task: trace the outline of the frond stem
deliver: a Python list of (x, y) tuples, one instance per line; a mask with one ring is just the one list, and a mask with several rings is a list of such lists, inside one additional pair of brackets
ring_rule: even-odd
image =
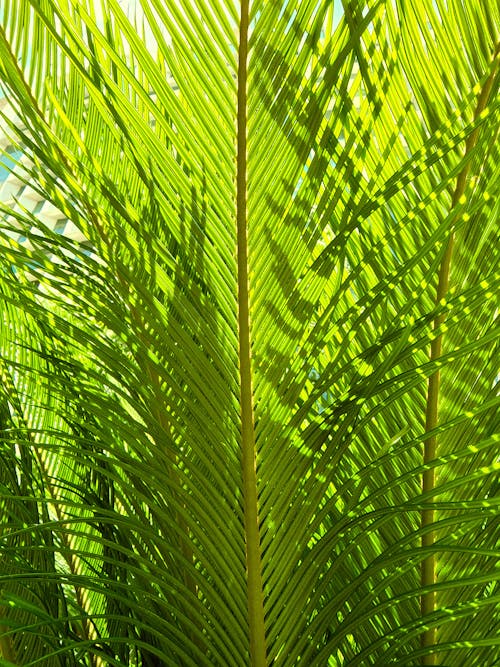
[(251, 359), (249, 300), (247, 206), (247, 79), (249, 4), (248, 0), (242, 0), (241, 7), (238, 64), (237, 123), (237, 145), (236, 200), (238, 288), (238, 318), (240, 373), (241, 426), (244, 517), (245, 527), (250, 652), (251, 667), (266, 667), (266, 650), (263, 599), (257, 485)]
[[(98, 636), (91, 620), (91, 611), (88, 604), (84, 589), (74, 582), (73, 587), (77, 604), (82, 611), (81, 634), (77, 631), (81, 639), (88, 642), (96, 640)], [(41, 472), (43, 482), (49, 493), (50, 498), (55, 499), (57, 495), (51, 481), (44, 462), (36, 445), (35, 440), (31, 434), (28, 424), (23, 415), (21, 413), (20, 417), (26, 429), (28, 440), (32, 443), (32, 447)], [(78, 557), (73, 548), (70, 537), (62, 529), (59, 536), (64, 547), (64, 552), (61, 552), (72, 576), (76, 577), (81, 573), (78, 564)], [(54, 513), (59, 523), (63, 526), (64, 518), (58, 503), (49, 501), (50, 507)], [(103, 667), (102, 659), (89, 651), (89, 661), (91, 667)]]
[[(13, 664), (17, 664), (17, 659), (13, 644), (12, 637), (13, 636), (5, 634), (8, 630), (8, 628), (0, 624), (0, 657), (8, 661)], [(3, 614), (0, 609), (0, 619)]]
[[(428, 385), (425, 426), (426, 432), (432, 431), (438, 424), (438, 407), (440, 392), (440, 372), (438, 368), (429, 378)], [(440, 266), (435, 303), (439, 305), (446, 297), (449, 289), (449, 280), (455, 235), (452, 228)], [(479, 94), (473, 120), (476, 121), (487, 106), (498, 66), (500, 45), (496, 45), (492, 70)], [(436, 582), (436, 572), (437, 560), (434, 554), (423, 560), (421, 567), (421, 586), (433, 586)], [(468, 160), (458, 176), (451, 204), (452, 211), (459, 203), (465, 192), (470, 169), (470, 160)], [(436, 610), (436, 594), (434, 590), (421, 595), (421, 610), (422, 618)], [(437, 437), (432, 435), (424, 441), (424, 465), (428, 464), (436, 458), (437, 448)], [(436, 480), (435, 475), (436, 467), (424, 470), (422, 482), (423, 493), (431, 492), (435, 488)], [(439, 333), (431, 342), (430, 361), (436, 361), (441, 357), (443, 342), (443, 333)], [(431, 647), (437, 643), (437, 627), (429, 627), (421, 635), (421, 647)], [(479, 131), (478, 125), (467, 138), (465, 145), (465, 159), (476, 146)], [(435, 523), (435, 509), (424, 509), (421, 515), (421, 526), (425, 528)], [(434, 531), (427, 531), (422, 537), (422, 547), (432, 547), (435, 540)], [(441, 313), (434, 319), (432, 331), (436, 332), (441, 328), (446, 318), (445, 313)], [(436, 665), (437, 655), (431, 652), (422, 658), (422, 665)]]

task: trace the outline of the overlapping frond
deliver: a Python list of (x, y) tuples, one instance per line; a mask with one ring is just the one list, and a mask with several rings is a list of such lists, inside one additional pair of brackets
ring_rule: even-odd
[[(498, 514), (496, 303), (498, 276), (498, 9), (493, 2), (453, 1), (254, 2), (242, 8), (226, 2), (149, 2), (19, 0), (0, 7), (0, 81), (18, 118), (3, 114), (4, 131), (26, 152), (19, 178), (74, 224), (74, 239), (58, 234), (18, 198), (1, 205), (1, 451), (0, 654), (6, 664), (87, 665), (235, 665), (496, 664)], [(427, 384), (440, 372), (439, 419), (426, 424)], [(442, 263), (452, 237), (454, 246), (445, 297), (436, 299)], [(436, 581), (421, 579), (421, 563), (428, 559), (437, 572)], [(424, 444), (436, 436), (437, 452), (425, 458)], [(422, 477), (434, 469), (433, 486), (422, 492)], [(431, 341), (442, 336), (439, 356), (430, 353)], [(252, 528), (249, 513), (258, 508), (258, 524)], [(262, 600), (263, 624), (255, 620)]]

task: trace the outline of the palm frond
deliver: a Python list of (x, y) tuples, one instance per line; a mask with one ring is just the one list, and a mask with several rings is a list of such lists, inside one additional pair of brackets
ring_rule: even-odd
[[(4, 663), (56, 665), (239, 665), (494, 664), (498, 659), (498, 507), (496, 317), (498, 275), (498, 6), (466, 0), (302, 2), (149, 2), (20, 0), (0, 7), (0, 79), (11, 108), (2, 117), (11, 142), (24, 150), (17, 177), (72, 223), (73, 238), (59, 234), (18, 197), (1, 205), (1, 493), (0, 652)], [(427, 386), (439, 374), (437, 416), (426, 422)], [(437, 283), (452, 238), (454, 245), (443, 294)], [(420, 578), (424, 560), (437, 576)], [(439, 353), (430, 353), (432, 340), (443, 342)]]

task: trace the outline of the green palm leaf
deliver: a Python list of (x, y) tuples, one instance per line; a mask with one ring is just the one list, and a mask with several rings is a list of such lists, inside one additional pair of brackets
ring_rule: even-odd
[(0, 9), (0, 78), (7, 97), (2, 117), (9, 142), (23, 150), (16, 178), (73, 224), (71, 236), (61, 235), (18, 194), (1, 204), (1, 305), (0, 650), (3, 665), (105, 665), (494, 665), (498, 660), (498, 505), (496, 317), (498, 188), (498, 9), (493, 2), (314, 2), (159, 2), (5, 0)]

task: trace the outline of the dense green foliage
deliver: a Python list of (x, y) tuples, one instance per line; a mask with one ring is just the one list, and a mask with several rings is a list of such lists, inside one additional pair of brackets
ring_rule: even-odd
[(27, 156), (17, 173), (81, 231), (76, 240), (56, 233), (21, 203), (0, 206), (0, 664), (72, 667), (182, 665), (317, 667), (432, 664), (487, 667), (499, 664), (497, 331), (499, 178), (498, 7), (496, 0), (255, 0), (240, 7), (226, 0), (138, 0), (125, 11), (118, 0), (1, 0), (0, 81), (19, 119), (1, 118), (12, 142)]

